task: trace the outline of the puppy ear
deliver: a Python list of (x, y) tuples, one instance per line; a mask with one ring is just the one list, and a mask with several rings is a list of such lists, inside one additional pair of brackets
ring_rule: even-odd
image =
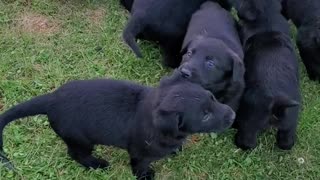
[(207, 31), (205, 30), (204, 29), (201, 33), (188, 39), (185, 39), (183, 43), (182, 48), (180, 52), (182, 55), (186, 53), (191, 43), (196, 43), (203, 40), (207, 35)]
[(244, 77), (245, 71), (245, 67), (243, 62), (240, 58), (235, 52), (230, 49), (229, 48), (229, 53), (233, 61), (233, 66), (232, 81), (235, 82), (239, 82), (244, 83)]
[(174, 137), (176, 136), (179, 130), (179, 128), (181, 128), (183, 124), (183, 120), (181, 114), (173, 111), (163, 110), (159, 110), (155, 112), (154, 119), (154, 125), (159, 131), (165, 135), (171, 136)]
[(183, 55), (187, 52), (188, 48), (192, 41), (188, 41), (187, 43), (184, 42), (182, 46), (182, 48), (180, 52), (181, 55)]

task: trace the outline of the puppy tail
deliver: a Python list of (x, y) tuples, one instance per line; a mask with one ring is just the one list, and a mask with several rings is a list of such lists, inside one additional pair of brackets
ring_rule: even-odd
[(3, 130), (6, 125), (15, 120), (21, 118), (29, 116), (32, 116), (40, 114), (47, 114), (47, 110), (48, 98), (51, 96), (47, 94), (48, 95), (39, 96), (32, 99), (23, 103), (17, 105), (11, 108), (7, 111), (0, 115), (0, 162), (4, 164), (4, 166), (11, 170), (15, 169), (14, 168), (14, 167), (10, 162), (3, 152)]
[(140, 18), (138, 18), (134, 16), (132, 16), (129, 20), (127, 25), (126, 25), (125, 29), (123, 33), (123, 38), (124, 40), (128, 45), (134, 52), (138, 58), (142, 58), (142, 54), (139, 47), (138, 46), (136, 40), (136, 36), (144, 29), (145, 25), (141, 22)]
[(290, 108), (299, 106), (301, 104), (297, 101), (292, 99), (285, 95), (282, 94), (274, 97), (273, 98), (273, 103), (271, 105), (272, 111), (275, 115), (280, 117), (284, 115), (285, 114), (287, 109)]

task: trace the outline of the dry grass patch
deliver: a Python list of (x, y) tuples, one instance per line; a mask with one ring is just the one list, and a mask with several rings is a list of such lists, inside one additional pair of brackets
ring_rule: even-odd
[(32, 13), (28, 12), (26, 13), (20, 14), (16, 20), (15, 25), (15, 27), (19, 30), (23, 32), (31, 33), (44, 34), (51, 34), (57, 32), (59, 29), (59, 23), (56, 21), (50, 18), (40, 14)]
[(92, 25), (100, 25), (102, 22), (106, 14), (106, 11), (104, 9), (100, 8), (96, 9), (92, 10), (92, 9), (87, 11), (86, 14), (87, 17), (89, 21)]

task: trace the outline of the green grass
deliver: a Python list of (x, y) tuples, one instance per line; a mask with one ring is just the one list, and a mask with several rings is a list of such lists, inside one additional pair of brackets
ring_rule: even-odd
[[(161, 66), (159, 48), (151, 43), (143, 42), (141, 46), (145, 59), (138, 60), (122, 41), (121, 34), (129, 14), (119, 5), (118, 0), (32, 0), (32, 6), (26, 6), (23, 0), (2, 0), (0, 4), (0, 111), (6, 109), (15, 104), (52, 90), (69, 80), (76, 79), (89, 79), (99, 77), (126, 79), (152, 86), (156, 85), (161, 77), (171, 71)], [(307, 78), (304, 68), (301, 64), (301, 86), (304, 101), (298, 131), (298, 142), (292, 151), (281, 151), (274, 144), (275, 140), (273, 130), (263, 134), (259, 139), (259, 146), (251, 152), (244, 152), (236, 148), (233, 142), (234, 131), (232, 130), (217, 136), (197, 135), (184, 146), (184, 150), (179, 155), (162, 160), (154, 164), (157, 179), (291, 179), (317, 179), (320, 175), (320, 84), (312, 82)], [(86, 170), (67, 156), (66, 147), (50, 128), (45, 117), (39, 116), (14, 122), (7, 127), (4, 133), (5, 151), (17, 168), (17, 172), (11, 172), (0, 166), (0, 179), (116, 179), (133, 179), (129, 165), (127, 152), (118, 149), (102, 147), (97, 147), (96, 154), (110, 161), (111, 167), (107, 170)], [(29, 32), (24, 28), (22, 18), (29, 14), (35, 14), (48, 19), (55, 28), (49, 32)], [(103, 14), (98, 18), (91, 18), (96, 9)], [(300, 158), (304, 158), (304, 163), (299, 163)]]

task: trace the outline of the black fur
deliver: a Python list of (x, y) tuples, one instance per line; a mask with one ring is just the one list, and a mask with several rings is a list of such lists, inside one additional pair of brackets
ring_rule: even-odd
[(218, 3), (212, 2), (204, 2), (198, 11), (194, 13), (189, 24), (188, 30), (182, 46), (183, 60), (179, 68), (183, 75), (185, 77), (194, 82), (198, 83), (215, 94), (219, 101), (228, 105), (236, 111), (244, 89), (244, 77), (243, 52), (237, 29), (237, 25), (231, 14), (220, 6)]
[(266, 32), (257, 34), (249, 38), (246, 46), (245, 57), (246, 72), (245, 76), (246, 82), (246, 89), (241, 102), (239, 110), (237, 114), (237, 119), (238, 131), (236, 135), (236, 145), (244, 150), (255, 148), (257, 144), (257, 134), (268, 126), (270, 122), (276, 122), (273, 124), (278, 128), (277, 137), (277, 144), (279, 148), (287, 150), (292, 148), (294, 144), (299, 111), (300, 96), (298, 70), (298, 62), (290, 38), (285, 34), (278, 32)]
[(279, 148), (287, 150), (291, 149), (294, 145), (299, 111), (300, 97), (298, 67), (298, 61), (291, 41), (289, 35), (289, 24), (281, 14), (279, 6), (280, 1), (259, 1), (258, 10), (256, 5), (257, 1), (251, 0), (247, 2), (238, 10), (241, 15), (242, 31), (242, 35), (244, 42), (244, 48), (245, 56), (244, 61), (246, 68), (245, 78), (246, 84), (246, 88), (237, 113), (236, 123), (238, 130), (235, 141), (236, 145), (244, 150), (255, 148), (257, 144), (257, 134), (267, 127), (271, 121), (277, 128), (277, 144)]
[(201, 4), (207, 0), (159, 0), (135, 0), (131, 12), (132, 16), (131, 16), (125, 29), (123, 35), (124, 40), (130, 47), (133, 50), (137, 57), (142, 57), (142, 54), (136, 42), (136, 38), (158, 42), (163, 51), (163, 61), (165, 65), (174, 68), (179, 66), (181, 59), (180, 50), (187, 28), (188, 24), (193, 13), (198, 10)]
[(3, 146), (2, 135), (4, 127), (9, 123), (20, 118), (42, 114), (47, 116), (52, 128), (67, 145), (70, 157), (84, 166), (90, 168), (103, 168), (109, 165), (107, 161), (93, 157), (92, 152), (94, 145), (98, 144), (119, 147), (127, 150), (130, 156), (132, 170), (138, 179), (153, 179), (154, 171), (150, 168), (150, 163), (171, 153), (182, 144), (187, 135), (202, 132), (221, 131), (229, 127), (233, 122), (235, 115), (231, 108), (218, 102), (211, 93), (200, 86), (181, 79), (176, 72), (173, 76), (163, 78), (158, 88), (151, 88), (124, 81), (110, 80), (87, 80), (70, 82), (64, 85), (54, 92), (34, 98), (11, 108), (0, 116), (0, 143), (1, 151)]
[(128, 9), (126, 10), (131, 11), (133, 3), (134, 3), (134, 0), (120, 0), (121, 5), (125, 7), (125, 9)]
[(303, 0), (305, 1), (297, 0), (282, 0), (283, 10), (284, 14), (293, 21), (293, 22), (297, 27), (298, 30), (297, 41), (298, 48), (303, 62), (306, 67), (308, 75), (311, 80), (320, 80), (320, 0)]

